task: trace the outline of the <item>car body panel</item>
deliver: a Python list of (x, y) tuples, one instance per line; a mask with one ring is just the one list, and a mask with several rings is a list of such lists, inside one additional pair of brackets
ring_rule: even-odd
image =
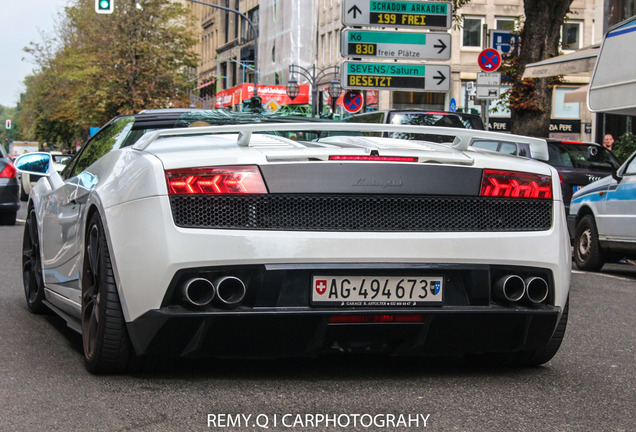
[[(246, 125), (148, 131), (131, 146), (119, 147), (135, 129), (125, 117), (101, 129), (60, 174), (50, 164), (33, 190), (29, 204), (36, 208), (47, 304), (77, 330), (82, 303), (82, 271), (86, 254), (86, 229), (92, 214), (100, 215), (122, 312), (136, 354), (152, 353), (157, 345), (173, 346), (179, 356), (209, 351), (219, 355), (306, 354), (332, 349), (330, 333), (353, 346), (375, 342), (392, 353), (428, 351), (418, 333), (431, 324), (368, 325), (330, 324), (330, 317), (345, 314), (419, 314), (430, 318), (436, 330), (427, 343), (456, 353), (530, 349), (546, 345), (568, 301), (571, 255), (557, 170), (544, 163), (469, 148), (471, 130), (458, 133), (458, 139), (449, 145), (374, 137), (333, 137), (345, 129), (376, 130), (366, 125), (321, 124), (330, 137), (301, 143), (284, 137), (289, 130), (320, 130), (316, 124)], [(311, 277), (333, 274), (370, 277), (442, 275), (446, 287), (440, 304), (411, 306), (393, 302), (360, 306), (319, 305), (311, 303)], [(168, 191), (169, 170), (237, 166), (257, 167), (269, 193), (228, 196), (230, 204), (224, 205), (225, 196), (176, 196)], [(485, 169), (533, 175), (549, 179), (553, 195), (549, 200), (480, 197), (481, 179)], [(246, 302), (233, 308), (215, 303), (196, 308), (182, 302), (183, 281), (193, 277), (209, 278), (215, 282), (235, 274), (246, 280)], [(492, 283), (509, 272), (545, 278), (549, 294), (540, 304), (508, 303), (494, 298)], [(290, 320), (298, 322), (297, 349), (286, 351), (275, 342), (266, 346), (242, 330), (272, 325), (287, 332)], [(237, 325), (237, 341), (203, 342), (215, 326)], [(417, 209), (433, 209), (429, 216), (415, 219), (415, 224), (393, 227), (393, 219), (408, 218), (412, 211), (399, 207), (415, 199)], [(467, 325), (479, 325), (507, 335), (489, 343), (479, 336), (466, 342)], [(305, 216), (312, 221), (277, 225), (300, 200), (309, 202)], [(232, 219), (228, 226), (208, 226), (205, 218), (245, 211), (249, 220)], [(450, 222), (475, 206), (487, 205), (491, 214), (474, 210), (470, 215), (486, 225), (467, 229), (473, 220)], [(179, 218), (201, 211), (202, 226), (185, 226)], [(499, 207), (513, 208), (522, 221), (502, 226), (505, 211)], [(413, 346), (392, 347), (389, 340), (403, 331)], [(341, 226), (331, 203), (346, 203), (341, 217), (354, 221)], [(379, 126), (391, 132), (410, 133), (420, 127)], [(410, 162), (366, 159), (378, 156), (415, 158)], [(547, 222), (537, 223), (531, 210), (540, 205)], [(92, 150), (111, 148), (92, 160)], [(200, 207), (180, 211), (180, 202)], [(331, 160), (331, 156), (353, 157), (351, 161)], [(481, 136), (501, 138), (498, 134), (476, 131)], [(453, 334), (451, 341), (444, 342), (442, 334)], [(272, 135), (258, 135), (267, 129), (277, 132)], [(265, 213), (269, 201), (273, 202), (272, 213)], [(336, 220), (336, 224), (323, 226), (321, 222)], [(363, 225), (369, 220), (377, 221), (377, 225)], [(427, 134), (440, 128), (424, 128)]]

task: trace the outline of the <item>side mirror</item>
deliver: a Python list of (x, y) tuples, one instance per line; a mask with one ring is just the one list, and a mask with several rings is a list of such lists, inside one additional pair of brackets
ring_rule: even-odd
[(14, 163), (15, 168), (21, 173), (38, 175), (43, 176), (50, 176), (51, 156), (49, 153), (28, 153), (22, 155), (15, 160)]
[(611, 174), (614, 180), (615, 180), (618, 182), (619, 182), (623, 179), (622, 172), (623, 174), (622, 167), (618, 169), (613, 169)]
[(599, 150), (596, 146), (590, 145), (587, 149), (587, 160), (592, 161), (596, 161), (599, 157)]

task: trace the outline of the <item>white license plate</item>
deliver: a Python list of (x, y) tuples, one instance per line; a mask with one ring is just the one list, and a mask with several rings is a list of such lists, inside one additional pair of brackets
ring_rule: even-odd
[(311, 298), (313, 304), (326, 304), (342, 306), (415, 306), (419, 304), (432, 304), (437, 303), (441, 304), (443, 296), (443, 277), (439, 276), (343, 276), (317, 275), (312, 278), (312, 293)]

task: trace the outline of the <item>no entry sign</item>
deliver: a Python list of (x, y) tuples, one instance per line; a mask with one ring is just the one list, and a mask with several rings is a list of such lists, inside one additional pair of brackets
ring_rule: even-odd
[(350, 113), (354, 113), (358, 112), (362, 108), (363, 102), (363, 96), (361, 92), (354, 90), (350, 90), (345, 93), (343, 100), (343, 105), (345, 110)]
[(490, 48), (483, 50), (479, 55), (478, 60), (478, 64), (483, 71), (488, 72), (493, 72), (497, 70), (501, 65), (501, 55), (497, 50)]

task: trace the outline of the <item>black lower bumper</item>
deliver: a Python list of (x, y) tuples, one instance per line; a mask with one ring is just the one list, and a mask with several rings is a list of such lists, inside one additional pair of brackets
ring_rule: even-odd
[(19, 195), (19, 185), (16, 183), (11, 184), (1, 185), (0, 190), (0, 212), (13, 212), (19, 210), (20, 206)]
[[(380, 353), (399, 355), (457, 355), (491, 352), (509, 352), (539, 348), (547, 345), (555, 329), (561, 308), (552, 306), (537, 308), (487, 306), (483, 307), (441, 307), (437, 308), (349, 310), (338, 309), (322, 310), (299, 308), (295, 310), (266, 309), (262, 310), (215, 312), (192, 312), (177, 306), (149, 312), (128, 324), (128, 331), (137, 354), (156, 354), (188, 357), (207, 356), (246, 358), (274, 358), (317, 355), (334, 351)], [(422, 318), (417, 322), (396, 322), (334, 323), (332, 317), (360, 315), (375, 317), (397, 316), (405, 314)]]

